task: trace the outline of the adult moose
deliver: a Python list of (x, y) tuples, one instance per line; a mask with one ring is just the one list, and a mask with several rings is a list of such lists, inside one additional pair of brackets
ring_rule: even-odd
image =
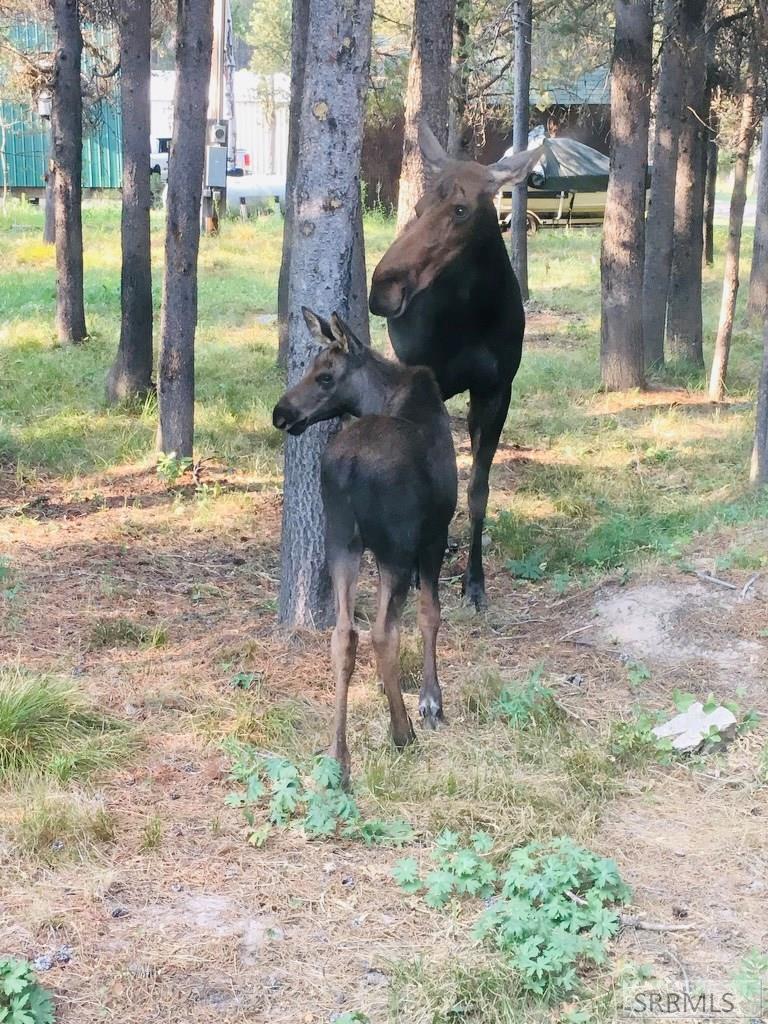
[(427, 126), (421, 125), (419, 139), (424, 158), (435, 180), (416, 206), (416, 216), (391, 245), (374, 271), (369, 302), (371, 313), (387, 317), (391, 343), (400, 361), (411, 366), (424, 365), (432, 368), (444, 399), (468, 390), (470, 394), (468, 421), (473, 459), (468, 491), (471, 532), (470, 551), (463, 584), (466, 597), (478, 610), (486, 604), (482, 551), (482, 534), (487, 505), (489, 473), (510, 403), (511, 385), (520, 364), (525, 323), (521, 294), (500, 231), (492, 197), (504, 183), (518, 183), (525, 179), (542, 154), (540, 149), (508, 157), (488, 166), (450, 159)]
[(273, 426), (297, 436), (313, 423), (347, 414), (359, 417), (332, 437), (322, 456), (321, 479), (326, 525), (326, 556), (335, 594), (337, 618), (331, 645), (336, 691), (336, 710), (331, 755), (341, 763), (345, 779), (349, 776), (349, 753), (346, 740), (347, 690), (355, 665), (357, 634), (354, 622), (355, 594), (363, 549), (372, 550), (379, 569), (378, 613), (371, 633), (378, 669), (389, 704), (394, 743), (402, 747), (414, 737), (400, 689), (399, 622), (414, 566), (419, 569), (421, 584), (419, 619), (424, 649), (423, 681), (418, 708), (424, 724), (434, 727), (444, 717), (436, 664), (436, 643), (440, 620), (438, 585), (450, 521), (456, 508), (457, 486), (456, 461), (448, 416), (432, 372), (425, 367), (409, 368), (385, 359), (363, 344), (335, 313), (329, 323), (305, 308), (302, 313), (313, 336), (323, 346), (302, 380), (280, 399), (273, 412)]

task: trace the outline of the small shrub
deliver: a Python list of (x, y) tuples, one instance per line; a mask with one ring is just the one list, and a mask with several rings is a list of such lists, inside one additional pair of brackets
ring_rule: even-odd
[(175, 485), (178, 481), (193, 465), (193, 459), (186, 457), (182, 458), (178, 458), (175, 451), (167, 454), (164, 453), (159, 455), (156, 467), (157, 474), (167, 485), (171, 486)]
[(55, 1018), (54, 1007), (50, 994), (39, 984), (31, 966), (27, 961), (8, 958), (0, 958), (0, 1023), (5, 1024), (53, 1024)]
[(410, 894), (423, 893), (426, 904), (437, 909), (458, 898), (471, 897), (482, 899), (488, 904), (472, 929), (475, 940), (491, 942), (515, 968), (522, 992), (550, 1003), (578, 989), (580, 969), (588, 964), (603, 964), (607, 958), (606, 944), (619, 929), (619, 916), (615, 906), (627, 901), (631, 892), (620, 877), (615, 863), (578, 846), (566, 836), (547, 844), (531, 843), (512, 852), (505, 872), (499, 873), (490, 861), (493, 844), (484, 832), (472, 837), (472, 847), (460, 847), (455, 833), (442, 833), (431, 855), (435, 867), (423, 879), (416, 861), (407, 857), (396, 864), (392, 874), (403, 890)]

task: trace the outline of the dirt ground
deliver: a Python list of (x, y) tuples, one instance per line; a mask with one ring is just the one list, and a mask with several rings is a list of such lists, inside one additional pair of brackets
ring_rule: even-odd
[[(222, 493), (170, 492), (150, 468), (108, 473), (68, 484), (52, 479), (23, 483), (8, 465), (0, 471), (0, 550), (10, 554), (19, 590), (0, 623), (2, 661), (75, 679), (100, 709), (132, 725), (140, 742), (136, 753), (81, 799), (101, 801), (116, 822), (113, 841), (54, 860), (21, 856), (9, 840), (0, 846), (0, 950), (33, 958), (69, 946), (72, 958), (42, 976), (58, 997), (61, 1024), (195, 1022), (319, 1024), (346, 1010), (364, 1010), (376, 1024), (386, 1021), (392, 965), (416, 957), (445, 963), (468, 949), (462, 923), (400, 893), (389, 878), (396, 851), (308, 841), (295, 831), (276, 835), (262, 851), (247, 847), (239, 812), (225, 806), (226, 768), (219, 741), (230, 732), (248, 734), (249, 704), (289, 703), (313, 723), (320, 747), (330, 719), (331, 689), (327, 635), (282, 636), (275, 628), (280, 496), (222, 468), (208, 468), (204, 481)], [(727, 573), (732, 590), (680, 569), (655, 565), (555, 594), (548, 585), (515, 582), (489, 552), (489, 612), (477, 618), (461, 606), (457, 559), (447, 565), (441, 654), (448, 727), (435, 735), (421, 736), (416, 757), (428, 763), (464, 733), (471, 742), (472, 722), (458, 698), (464, 681), (485, 669), (516, 676), (541, 662), (569, 713), (586, 731), (626, 715), (634, 702), (670, 707), (673, 689), (736, 698), (744, 709), (768, 713), (766, 686), (768, 579), (742, 570)], [(690, 931), (624, 931), (614, 946), (619, 960), (647, 960), (677, 978), (727, 976), (749, 948), (768, 948), (766, 794), (757, 774), (766, 731), (761, 726), (708, 765), (651, 768), (606, 805), (591, 845), (616, 859), (635, 892), (632, 912), (655, 922), (683, 921)], [(352, 695), (353, 759), (359, 767), (363, 747), (387, 745), (383, 706), (375, 690), (370, 647), (363, 639)], [(98, 646), (98, 627), (119, 617), (163, 630), (166, 641), (155, 646)], [(234, 671), (257, 673), (258, 695), (233, 694), (230, 681)], [(691, 555), (689, 570), (713, 571), (716, 540)], [(627, 661), (642, 662), (651, 672), (639, 695), (628, 680)], [(417, 828), (431, 823), (429, 806), (407, 809)], [(360, 603), (363, 616), (371, 606), (373, 579), (369, 572)], [(159, 821), (163, 840), (147, 850), (147, 827)], [(513, 486), (512, 473), (503, 464), (496, 473), (497, 486)], [(8, 797), (0, 821), (8, 824), (20, 810)], [(407, 1024), (430, 1024), (416, 1013)]]

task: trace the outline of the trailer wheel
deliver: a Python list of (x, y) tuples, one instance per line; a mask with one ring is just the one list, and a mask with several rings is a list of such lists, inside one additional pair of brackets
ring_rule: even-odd
[(538, 231), (541, 225), (539, 218), (534, 214), (529, 211), (526, 214), (526, 224), (527, 234), (529, 237), (535, 235)]

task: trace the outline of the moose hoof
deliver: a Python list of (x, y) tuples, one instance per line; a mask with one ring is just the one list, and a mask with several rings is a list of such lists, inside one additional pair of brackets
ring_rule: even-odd
[(477, 612), (481, 612), (486, 608), (488, 603), (485, 591), (484, 582), (465, 579), (463, 585), (463, 591), (466, 604), (474, 608)]
[(415, 741), (416, 737), (411, 721), (408, 719), (407, 729), (399, 731), (393, 730), (392, 737), (395, 746), (399, 749), (403, 749)]
[(445, 720), (442, 705), (432, 697), (425, 697), (420, 700), (419, 707), (419, 712), (422, 724), (426, 728), (436, 730)]

